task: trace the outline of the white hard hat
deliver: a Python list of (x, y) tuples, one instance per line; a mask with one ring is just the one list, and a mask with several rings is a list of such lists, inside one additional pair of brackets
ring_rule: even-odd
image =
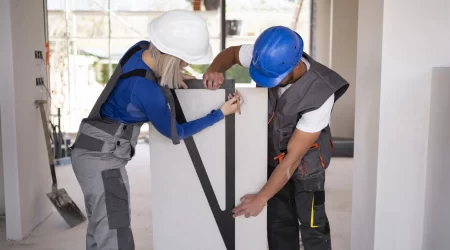
[(212, 58), (212, 48), (210, 44), (210, 40), (208, 28), (205, 20), (191, 11), (179, 10), (174, 10), (165, 13), (148, 24), (148, 34), (150, 38), (150, 42), (159, 50), (164, 53), (177, 57), (190, 64), (207, 64), (211, 62)]

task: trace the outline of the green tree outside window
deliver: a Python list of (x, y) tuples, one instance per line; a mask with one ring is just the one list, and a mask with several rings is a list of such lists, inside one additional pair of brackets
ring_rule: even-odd
[[(238, 83), (251, 83), (251, 79), (247, 68), (244, 67), (239, 65), (235, 65), (227, 71), (226, 72), (226, 78), (229, 79), (233, 79)], [(191, 68), (200, 73), (200, 74), (204, 74), (209, 66), (210, 65), (191, 65)]]

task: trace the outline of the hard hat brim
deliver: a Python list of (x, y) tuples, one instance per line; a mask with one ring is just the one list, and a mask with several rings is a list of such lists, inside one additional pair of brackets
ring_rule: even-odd
[(202, 65), (211, 63), (211, 62), (213, 58), (213, 53), (211, 44), (209, 44), (208, 50), (206, 56), (205, 54), (202, 58), (194, 60), (195, 59), (187, 59), (180, 58), (182, 59), (189, 64), (198, 65)]
[(211, 44), (209, 43), (208, 49), (206, 54), (201, 57), (193, 59), (194, 58), (189, 58), (189, 56), (181, 53), (171, 48), (166, 47), (158, 40), (160, 39), (154, 39), (157, 37), (157, 33), (155, 32), (154, 27), (155, 23), (151, 22), (148, 26), (148, 32), (150, 41), (158, 50), (162, 52), (176, 57), (181, 59), (187, 63), (190, 64), (197, 65), (208, 64), (212, 61), (213, 53)]
[(293, 69), (291, 69), (275, 78), (268, 77), (263, 75), (255, 68), (253, 64), (251, 64), (249, 70), (250, 77), (259, 85), (263, 87), (270, 88), (271, 88), (275, 87), (281, 83), (284, 79)]

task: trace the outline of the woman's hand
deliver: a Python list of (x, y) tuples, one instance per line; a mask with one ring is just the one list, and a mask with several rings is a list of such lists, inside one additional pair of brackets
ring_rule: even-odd
[(180, 83), (181, 86), (185, 89), (189, 88), (188, 87), (186, 83), (185, 84), (184, 80), (189, 80), (196, 79), (196, 77), (188, 74), (182, 73), (181, 72), (182, 79)]
[[(239, 94), (235, 93), (234, 94), (230, 94), (228, 97), (228, 101), (223, 104), (221, 108), (220, 108), (224, 116), (228, 116), (228, 115), (236, 113), (239, 109), (241, 104), (243, 103), (243, 99), (242, 98)], [(239, 101), (239, 106), (238, 104)]]

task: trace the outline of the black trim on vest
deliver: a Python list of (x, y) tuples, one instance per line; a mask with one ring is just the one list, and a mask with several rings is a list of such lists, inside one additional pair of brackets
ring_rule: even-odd
[(147, 74), (147, 70), (143, 69), (136, 69), (131, 71), (130, 71), (121, 75), (119, 78), (120, 79), (124, 79), (132, 77), (141, 77), (145, 78), (146, 74)]
[[(225, 117), (226, 151), (225, 155), (226, 161), (226, 207), (225, 211), (222, 211), (218, 203), (218, 202), (197, 147), (193, 137), (192, 136), (184, 139), (185, 144), (195, 169), (204, 192), (222, 237), (227, 250), (235, 250), (235, 219), (231, 216), (233, 215), (232, 210), (235, 205), (235, 115), (230, 115)], [(175, 91), (172, 89), (171, 91), (174, 98), (176, 113), (176, 118), (179, 124), (187, 122)], [(225, 88), (225, 98), (227, 101), (227, 96), (234, 91), (234, 82), (229, 80), (223, 84), (222, 88)], [(193, 83), (197, 86), (199, 81), (193, 81)], [(192, 84), (188, 86), (192, 88)], [(232, 88), (229, 88), (231, 84)]]
[(142, 49), (143, 49), (140, 44), (138, 45), (137, 45), (131, 48), (122, 58), (120, 62), (121, 67), (123, 68), (123, 67), (126, 63), (134, 54)]

